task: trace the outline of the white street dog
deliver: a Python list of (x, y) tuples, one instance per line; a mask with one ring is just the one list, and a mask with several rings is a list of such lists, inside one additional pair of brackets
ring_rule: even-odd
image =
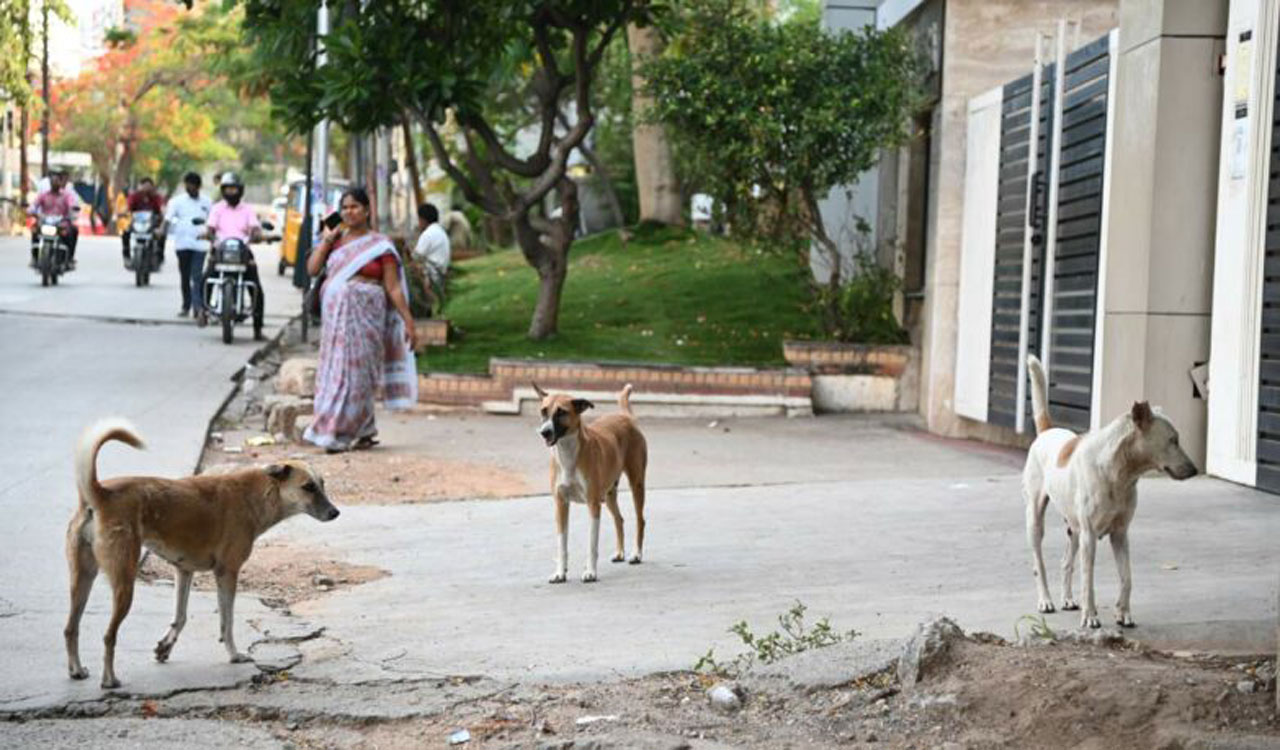
[(1095, 601), (1094, 565), (1098, 540), (1109, 535), (1121, 583), (1115, 621), (1126, 628), (1135, 626), (1130, 612), (1131, 575), (1127, 531), (1137, 506), (1136, 481), (1147, 471), (1160, 469), (1179, 481), (1195, 475), (1198, 470), (1178, 444), (1178, 432), (1171, 422), (1146, 402), (1135, 402), (1130, 411), (1097, 431), (1081, 435), (1052, 426), (1047, 409), (1047, 388), (1044, 370), (1034, 354), (1027, 359), (1037, 437), (1030, 448), (1023, 473), (1027, 531), (1038, 590), (1038, 610), (1044, 614), (1055, 610), (1046, 582), (1041, 546), (1046, 505), (1050, 500), (1067, 523), (1068, 547), (1063, 560), (1063, 610), (1080, 609), (1071, 594), (1076, 551), (1082, 549), (1083, 627), (1100, 628)]

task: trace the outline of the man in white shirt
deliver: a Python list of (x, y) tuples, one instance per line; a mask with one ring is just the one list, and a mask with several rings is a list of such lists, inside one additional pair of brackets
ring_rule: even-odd
[(179, 262), (182, 307), (179, 313), (179, 318), (193, 313), (199, 321), (203, 319), (199, 314), (203, 309), (202, 269), (209, 244), (207, 238), (207, 222), (211, 207), (209, 199), (199, 194), (202, 182), (199, 174), (190, 171), (184, 178), (185, 193), (172, 199), (166, 206), (165, 217)]
[(432, 203), (425, 203), (418, 207), (419, 227), (420, 234), (414, 249), (414, 255), (424, 264), (428, 277), (429, 291), (434, 300), (434, 307), (438, 310), (443, 303), (446, 276), (451, 259), (451, 246), (449, 236), (439, 224), (439, 212)]

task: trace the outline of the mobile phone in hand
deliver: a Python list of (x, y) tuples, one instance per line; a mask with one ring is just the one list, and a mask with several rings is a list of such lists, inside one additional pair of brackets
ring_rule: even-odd
[(326, 216), (322, 221), (323, 225), (330, 230), (334, 230), (343, 222), (339, 211), (335, 211)]

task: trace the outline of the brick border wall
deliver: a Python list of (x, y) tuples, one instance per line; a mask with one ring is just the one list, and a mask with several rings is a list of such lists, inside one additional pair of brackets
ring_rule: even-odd
[(615, 391), (630, 382), (637, 392), (672, 394), (681, 396), (764, 397), (809, 400), (812, 385), (809, 373), (795, 368), (776, 369), (683, 367), (666, 365), (555, 362), (495, 358), (490, 361), (489, 375), (463, 375), (435, 374), (419, 376), (419, 401), (425, 403), (478, 406), (487, 401), (512, 400), (516, 388), (528, 388), (533, 381), (546, 390), (581, 391)]

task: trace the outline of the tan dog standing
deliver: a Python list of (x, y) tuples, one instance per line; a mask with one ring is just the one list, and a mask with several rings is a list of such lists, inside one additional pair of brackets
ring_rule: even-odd
[(1196, 467), (1178, 444), (1178, 432), (1171, 422), (1146, 402), (1135, 402), (1130, 411), (1099, 430), (1082, 435), (1052, 426), (1047, 407), (1047, 382), (1041, 363), (1033, 354), (1027, 360), (1037, 436), (1029, 450), (1023, 473), (1027, 531), (1038, 590), (1038, 610), (1046, 614), (1055, 610), (1046, 582), (1041, 546), (1046, 506), (1050, 501), (1067, 522), (1068, 547), (1062, 563), (1063, 610), (1079, 609), (1071, 594), (1077, 548), (1082, 552), (1082, 584), (1084, 599), (1081, 627), (1100, 628), (1095, 600), (1094, 567), (1097, 541), (1109, 536), (1120, 580), (1120, 591), (1116, 606), (1116, 622), (1125, 627), (1135, 626), (1130, 611), (1131, 574), (1127, 531), (1136, 510), (1138, 479), (1148, 471), (1161, 470), (1180, 480), (1196, 475)]
[(304, 512), (321, 521), (331, 521), (340, 514), (325, 495), (322, 479), (302, 462), (291, 462), (219, 475), (205, 475), (173, 480), (155, 477), (124, 477), (98, 482), (95, 462), (102, 444), (115, 439), (140, 449), (144, 444), (133, 428), (124, 420), (105, 420), (85, 430), (74, 456), (80, 504), (67, 529), (67, 554), (71, 577), (71, 611), (64, 631), (70, 676), (75, 680), (88, 677), (78, 653), (79, 624), (99, 568), (105, 571), (112, 589), (113, 611), (104, 639), (103, 689), (120, 686), (114, 670), (114, 652), (118, 628), (130, 609), (140, 555), (144, 545), (175, 566), (177, 573), (175, 589), (176, 607), (174, 622), (154, 650), (157, 661), (166, 661), (185, 623), (188, 598), (194, 572), (213, 570), (217, 583), (222, 640), (233, 663), (250, 660), (236, 649), (233, 637), (233, 610), (238, 576), (258, 536), (285, 518)]
[(590, 549), (587, 566), (582, 576), (583, 583), (598, 581), (597, 568), (601, 506), (607, 506), (614, 520), (616, 535), (616, 552), (611, 561), (622, 562), (625, 558), (623, 520), (617, 504), (617, 486), (624, 472), (630, 485), (637, 517), (635, 551), (629, 563), (638, 564), (642, 562), (645, 527), (644, 511), (647, 444), (632, 415), (629, 399), (632, 388), (627, 384), (618, 396), (621, 413), (602, 416), (587, 424), (581, 420), (582, 413), (595, 405), (585, 399), (574, 399), (564, 394), (548, 394), (533, 383), (534, 389), (541, 399), (542, 423), (538, 431), (551, 451), (551, 490), (555, 499), (558, 540), (557, 566), (549, 582), (564, 583), (567, 577), (567, 539), (569, 503), (585, 503), (591, 516)]

